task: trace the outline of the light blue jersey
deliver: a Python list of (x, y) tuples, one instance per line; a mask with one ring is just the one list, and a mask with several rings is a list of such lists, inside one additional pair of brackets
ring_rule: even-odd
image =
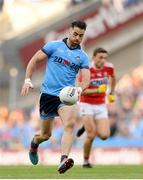
[(42, 51), (48, 56), (48, 60), (46, 65), (46, 69), (43, 81), (41, 87), (41, 93), (46, 93), (50, 95), (58, 96), (62, 88), (66, 86), (74, 86), (77, 73), (78, 73), (79, 69), (85, 68), (89, 68), (89, 60), (87, 54), (79, 47), (81, 46), (77, 46), (77, 48), (72, 49), (68, 47), (66, 43), (67, 39), (63, 40), (57, 41), (53, 41), (46, 43), (42, 49)]

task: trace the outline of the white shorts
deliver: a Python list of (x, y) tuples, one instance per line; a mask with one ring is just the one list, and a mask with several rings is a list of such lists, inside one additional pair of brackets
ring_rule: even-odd
[(91, 104), (81, 102), (79, 103), (80, 107), (80, 116), (86, 115), (90, 115), (94, 116), (95, 119), (108, 119), (108, 112), (106, 104), (97, 105)]

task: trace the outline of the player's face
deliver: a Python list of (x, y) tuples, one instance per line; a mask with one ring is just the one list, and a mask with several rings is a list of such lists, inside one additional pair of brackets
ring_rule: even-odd
[(97, 53), (96, 56), (93, 56), (93, 60), (95, 67), (100, 68), (102, 68), (106, 62), (107, 60), (108, 54), (106, 53)]
[(73, 27), (75, 28), (71, 28), (69, 34), (69, 39), (70, 43), (72, 46), (79, 45), (81, 42), (83, 38), (85, 31), (84, 29), (81, 29), (77, 27)]

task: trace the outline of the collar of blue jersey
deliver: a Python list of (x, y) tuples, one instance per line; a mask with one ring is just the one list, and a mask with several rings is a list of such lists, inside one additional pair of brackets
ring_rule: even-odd
[(64, 38), (63, 41), (69, 49), (73, 50), (76, 49), (81, 49), (81, 46), (80, 45), (76, 45), (76, 46), (72, 48), (67, 45), (67, 39), (69, 38)]

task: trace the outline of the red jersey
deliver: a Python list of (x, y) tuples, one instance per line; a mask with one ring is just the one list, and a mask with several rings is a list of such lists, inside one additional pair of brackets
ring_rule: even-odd
[[(96, 69), (96, 68), (92, 66), (91, 68), (90, 66), (90, 82), (89, 89), (97, 88), (101, 85), (104, 84), (108, 84), (109, 78), (109, 77), (113, 75), (114, 71), (114, 68), (112, 63), (106, 63), (103, 67), (102, 69)], [(91, 104), (101, 104), (105, 103), (105, 99), (106, 93), (96, 93), (91, 96), (83, 95), (80, 97), (80, 102), (90, 103)], [(79, 79), (82, 80), (82, 77)]]

